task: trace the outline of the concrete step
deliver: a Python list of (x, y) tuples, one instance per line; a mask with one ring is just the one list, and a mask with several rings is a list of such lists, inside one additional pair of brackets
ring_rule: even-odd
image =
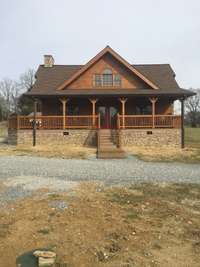
[(101, 137), (98, 139), (105, 141), (103, 140), (108, 141), (112, 141), (112, 138), (110, 137)]
[(111, 144), (102, 144), (104, 145), (100, 145), (100, 150), (108, 149), (112, 150), (110, 149), (115, 150), (116, 148), (116, 146)]
[(106, 146), (102, 147), (101, 147), (100, 151), (103, 152), (108, 152), (117, 153), (119, 152), (115, 152), (116, 147)]
[(101, 140), (100, 138), (99, 142), (100, 140), (100, 144), (107, 143), (113, 144), (115, 143), (111, 140)]
[(103, 152), (98, 152), (97, 154), (97, 158), (102, 159), (122, 159), (126, 157), (124, 152), (119, 152), (115, 153), (111, 152), (106, 152), (107, 151)]

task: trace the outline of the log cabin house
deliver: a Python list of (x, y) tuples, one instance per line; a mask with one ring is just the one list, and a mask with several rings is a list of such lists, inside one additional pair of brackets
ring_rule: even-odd
[[(136, 145), (168, 145), (184, 147), (184, 129), (183, 125), (184, 109), (184, 100), (194, 94), (190, 91), (180, 88), (175, 79), (175, 74), (169, 64), (149, 64), (135, 65), (129, 63), (118, 54), (111, 48), (108, 45), (85, 65), (55, 65), (53, 57), (49, 55), (44, 56), (44, 65), (40, 65), (36, 73), (36, 81), (33, 86), (25, 95), (34, 99), (34, 116), (21, 116), (11, 117), (9, 121), (9, 142), (17, 144), (57, 144), (71, 144), (80, 145), (97, 146), (99, 157), (109, 157), (108, 153), (112, 154), (111, 157), (119, 157), (123, 156), (122, 149), (127, 146)], [(181, 100), (181, 116), (174, 115), (174, 100)], [(40, 116), (37, 112), (38, 103), (40, 103)]]

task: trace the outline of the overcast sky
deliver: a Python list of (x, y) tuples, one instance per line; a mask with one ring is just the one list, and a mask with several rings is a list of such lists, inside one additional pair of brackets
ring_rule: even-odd
[(0, 0), (0, 79), (7, 77), (13, 79), (17, 79), (19, 75), (29, 68), (37, 69), (38, 65), (43, 63), (43, 54), (53, 54), (56, 64), (84, 64), (92, 57), (107, 45), (109, 45), (123, 57), (131, 63), (135, 64), (150, 63), (170, 63), (174, 69), (180, 86), (186, 88), (191, 87), (195, 88), (200, 87), (200, 0), (194, 0), (98, 0)]

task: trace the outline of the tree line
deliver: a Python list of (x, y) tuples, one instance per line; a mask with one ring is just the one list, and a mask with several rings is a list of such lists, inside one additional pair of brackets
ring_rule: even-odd
[[(7, 120), (10, 115), (14, 113), (22, 115), (26, 115), (30, 114), (33, 110), (33, 101), (29, 98), (24, 96), (23, 93), (24, 93), (31, 89), (35, 81), (35, 71), (32, 69), (28, 69), (25, 73), (21, 74), (17, 81), (6, 78), (0, 81), (0, 121)], [(197, 94), (196, 95), (188, 98), (185, 102), (186, 111), (185, 118), (186, 124), (187, 124), (193, 127), (200, 127), (200, 89), (190, 89)]]
[(186, 124), (192, 127), (200, 127), (200, 89), (193, 89), (191, 88), (192, 91), (196, 93), (197, 94), (193, 96), (188, 98), (185, 102), (186, 111), (185, 120)]
[(7, 78), (2, 79), (0, 82), (0, 121), (7, 120), (10, 115), (14, 113), (16, 114), (27, 115), (31, 113), (33, 109), (33, 104), (31, 99), (22, 95), (24, 93), (31, 89), (35, 81), (35, 71), (32, 69), (28, 69), (25, 73), (21, 74), (18, 80), (14, 80)]

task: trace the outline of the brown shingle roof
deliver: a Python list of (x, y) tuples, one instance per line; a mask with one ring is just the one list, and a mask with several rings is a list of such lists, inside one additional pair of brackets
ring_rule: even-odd
[(42, 95), (80, 95), (103, 95), (101, 94), (110, 95), (149, 95), (192, 95), (191, 91), (181, 89), (178, 85), (175, 79), (175, 75), (170, 65), (168, 64), (152, 64), (150, 65), (147, 64), (143, 65), (133, 65), (135, 69), (136, 69), (160, 88), (161, 89), (149, 89), (145, 88), (136, 90), (137, 89), (124, 89), (124, 88), (112, 90), (102, 89), (95, 90), (95, 89), (69, 90), (70, 89), (61, 90), (57, 90), (57, 88), (78, 71), (82, 68), (82, 65), (54, 65), (53, 67), (49, 68), (40, 65), (37, 71), (36, 76), (37, 78), (35, 83), (30, 91), (25, 94), (28, 95), (37, 96)]

